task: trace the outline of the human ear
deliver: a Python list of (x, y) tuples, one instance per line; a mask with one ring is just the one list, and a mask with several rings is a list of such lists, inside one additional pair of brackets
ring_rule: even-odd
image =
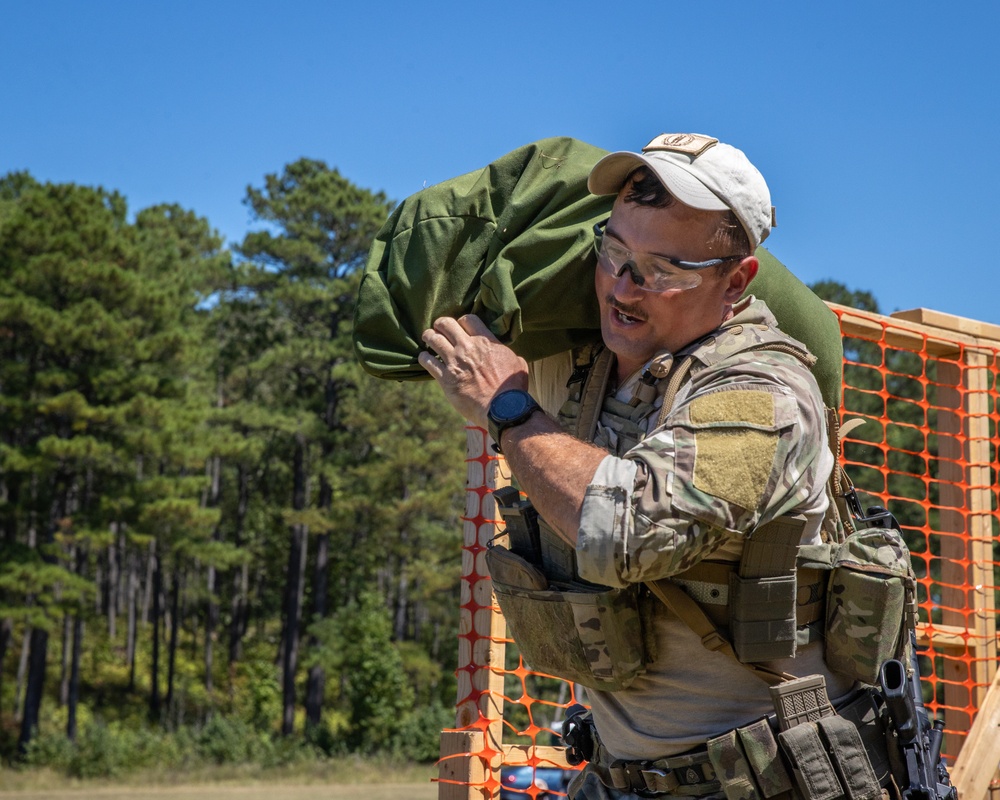
[(737, 266), (727, 277), (727, 284), (725, 292), (725, 299), (728, 304), (733, 304), (743, 296), (749, 284), (756, 275), (759, 267), (759, 263), (755, 256), (749, 256), (741, 261)]

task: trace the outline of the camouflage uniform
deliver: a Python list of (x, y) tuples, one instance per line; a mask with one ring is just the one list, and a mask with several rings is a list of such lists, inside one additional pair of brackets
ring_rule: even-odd
[[(827, 501), (824, 487), (834, 463), (827, 443), (821, 394), (807, 366), (795, 355), (770, 349), (775, 345), (805, 348), (782, 334), (766, 305), (750, 297), (721, 328), (677, 354), (656, 357), (662, 368), (689, 354), (694, 356), (691, 377), (682, 387), (662, 425), (655, 427), (661, 398), (650, 404), (647, 419), (640, 421), (637, 444), (618, 413), (603, 414), (594, 441), (610, 450), (586, 491), (577, 548), (580, 577), (613, 588), (675, 576), (703, 559), (739, 561), (744, 534), (782, 514), (802, 514), (808, 520), (801, 543), (818, 543)], [(681, 753), (704, 744), (708, 738), (747, 724), (773, 711), (767, 685), (727, 655), (706, 650), (692, 630), (658, 603), (653, 620), (656, 657), (644, 673), (622, 692), (588, 691), (597, 730), (610, 755), (623, 760), (652, 760)], [(849, 692), (850, 684), (832, 674), (823, 662), (820, 642), (800, 647), (794, 665), (795, 674), (825, 673), (832, 698)], [(573, 786), (587, 797), (625, 796), (594, 781), (589, 769)], [(636, 375), (605, 403), (618, 408), (631, 395)], [(781, 671), (793, 671), (792, 660), (771, 665)], [(575, 410), (570, 402), (559, 416), (572, 417)]]

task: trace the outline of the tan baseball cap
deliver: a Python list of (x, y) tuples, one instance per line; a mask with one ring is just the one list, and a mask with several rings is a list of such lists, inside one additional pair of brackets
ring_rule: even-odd
[(706, 210), (732, 210), (744, 228), (753, 250), (768, 236), (774, 224), (774, 213), (765, 179), (740, 150), (703, 134), (674, 134), (657, 135), (640, 153), (624, 151), (611, 153), (600, 160), (591, 171), (588, 182), (588, 189), (596, 195), (617, 194), (632, 171), (642, 165), (648, 166), (670, 192), (681, 202), (694, 208)]

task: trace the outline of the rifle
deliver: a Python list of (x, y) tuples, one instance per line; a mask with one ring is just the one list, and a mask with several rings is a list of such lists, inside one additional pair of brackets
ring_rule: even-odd
[[(940, 754), (944, 724), (943, 720), (935, 719), (932, 725), (923, 702), (919, 666), (916, 651), (916, 633), (910, 626), (911, 673), (908, 677), (904, 664), (897, 659), (889, 659), (880, 667), (879, 682), (891, 726), (896, 735), (906, 771), (906, 785), (902, 787), (903, 800), (958, 800), (957, 790), (951, 783), (946, 764)], [(873, 527), (899, 529), (898, 521), (882, 506), (869, 507), (861, 521)]]
[(945, 761), (940, 755), (943, 734), (944, 722), (938, 718), (931, 724), (922, 699), (917, 658), (914, 649), (912, 657), (912, 673), (908, 678), (903, 663), (896, 659), (887, 660), (881, 667), (879, 678), (881, 692), (886, 704), (891, 725), (896, 734), (904, 762), (907, 784), (902, 788), (903, 800), (957, 800), (957, 789), (951, 784)]

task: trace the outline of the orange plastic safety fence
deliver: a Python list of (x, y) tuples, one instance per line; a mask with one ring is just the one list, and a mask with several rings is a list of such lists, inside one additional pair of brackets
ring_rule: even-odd
[(845, 442), (843, 463), (867, 504), (889, 507), (902, 526), (918, 581), (920, 660), (927, 709), (945, 722), (945, 754), (954, 759), (996, 671), (997, 656), (998, 562), (994, 547), (1000, 533), (996, 484), (1000, 420), (997, 403), (998, 345), (868, 314), (864, 327), (850, 324), (858, 312), (837, 310), (845, 330), (844, 393), (841, 416), (866, 420)]
[[(486, 431), (473, 425), (467, 428), (467, 456), (468, 478), (464, 521), (463, 570), (460, 614), (458, 730), (484, 732), (482, 748), (473, 754), (484, 766), (482, 779), (456, 780), (480, 791), (485, 798), (497, 794), (502, 777), (510, 779), (503, 789), (504, 796), (514, 800), (565, 795), (544, 771), (562, 769), (562, 763), (535, 746), (557, 745), (559, 724), (570, 704), (586, 701), (576, 695), (570, 683), (529, 670), (521, 660), (515, 644), (506, 635), (500, 609), (493, 604), (484, 556), (489, 540), (495, 533), (496, 512), (491, 489), (510, 483), (503, 460), (489, 448)], [(494, 774), (490, 767), (506, 761), (504, 746), (511, 747), (524, 746), (517, 764), (531, 768), (531, 781), (518, 780), (510, 773)], [(442, 758), (463, 758), (462, 753)]]
[[(842, 418), (866, 421), (845, 439), (843, 461), (866, 506), (884, 505), (897, 516), (907, 539), (918, 581), (920, 656), (927, 710), (946, 721), (944, 753), (954, 759), (997, 667), (997, 616), (1000, 566), (993, 548), (1000, 535), (996, 479), (1000, 464), (1000, 413), (997, 402), (1000, 350), (965, 337), (930, 336), (918, 326), (897, 325), (888, 318), (851, 311), (852, 317), (867, 320), (857, 331), (846, 325)], [(469, 483), (467, 487), (460, 651), (466, 655), (459, 667), (458, 730), (487, 732), (481, 750), (463, 755), (481, 760), (483, 778), (459, 782), (489, 798), (500, 790), (499, 764), (531, 766), (537, 779), (522, 788), (504, 787), (505, 797), (557, 795), (536, 770), (559, 766), (560, 760), (548, 746), (557, 744), (561, 720), (570, 704), (587, 701), (572, 684), (529, 670), (518, 655), (516, 644), (505, 636), (500, 612), (492, 603), (483, 555), (494, 530), (495, 510), (490, 490), (504, 484), (503, 462), (488, 449), (485, 430), (468, 428)]]

